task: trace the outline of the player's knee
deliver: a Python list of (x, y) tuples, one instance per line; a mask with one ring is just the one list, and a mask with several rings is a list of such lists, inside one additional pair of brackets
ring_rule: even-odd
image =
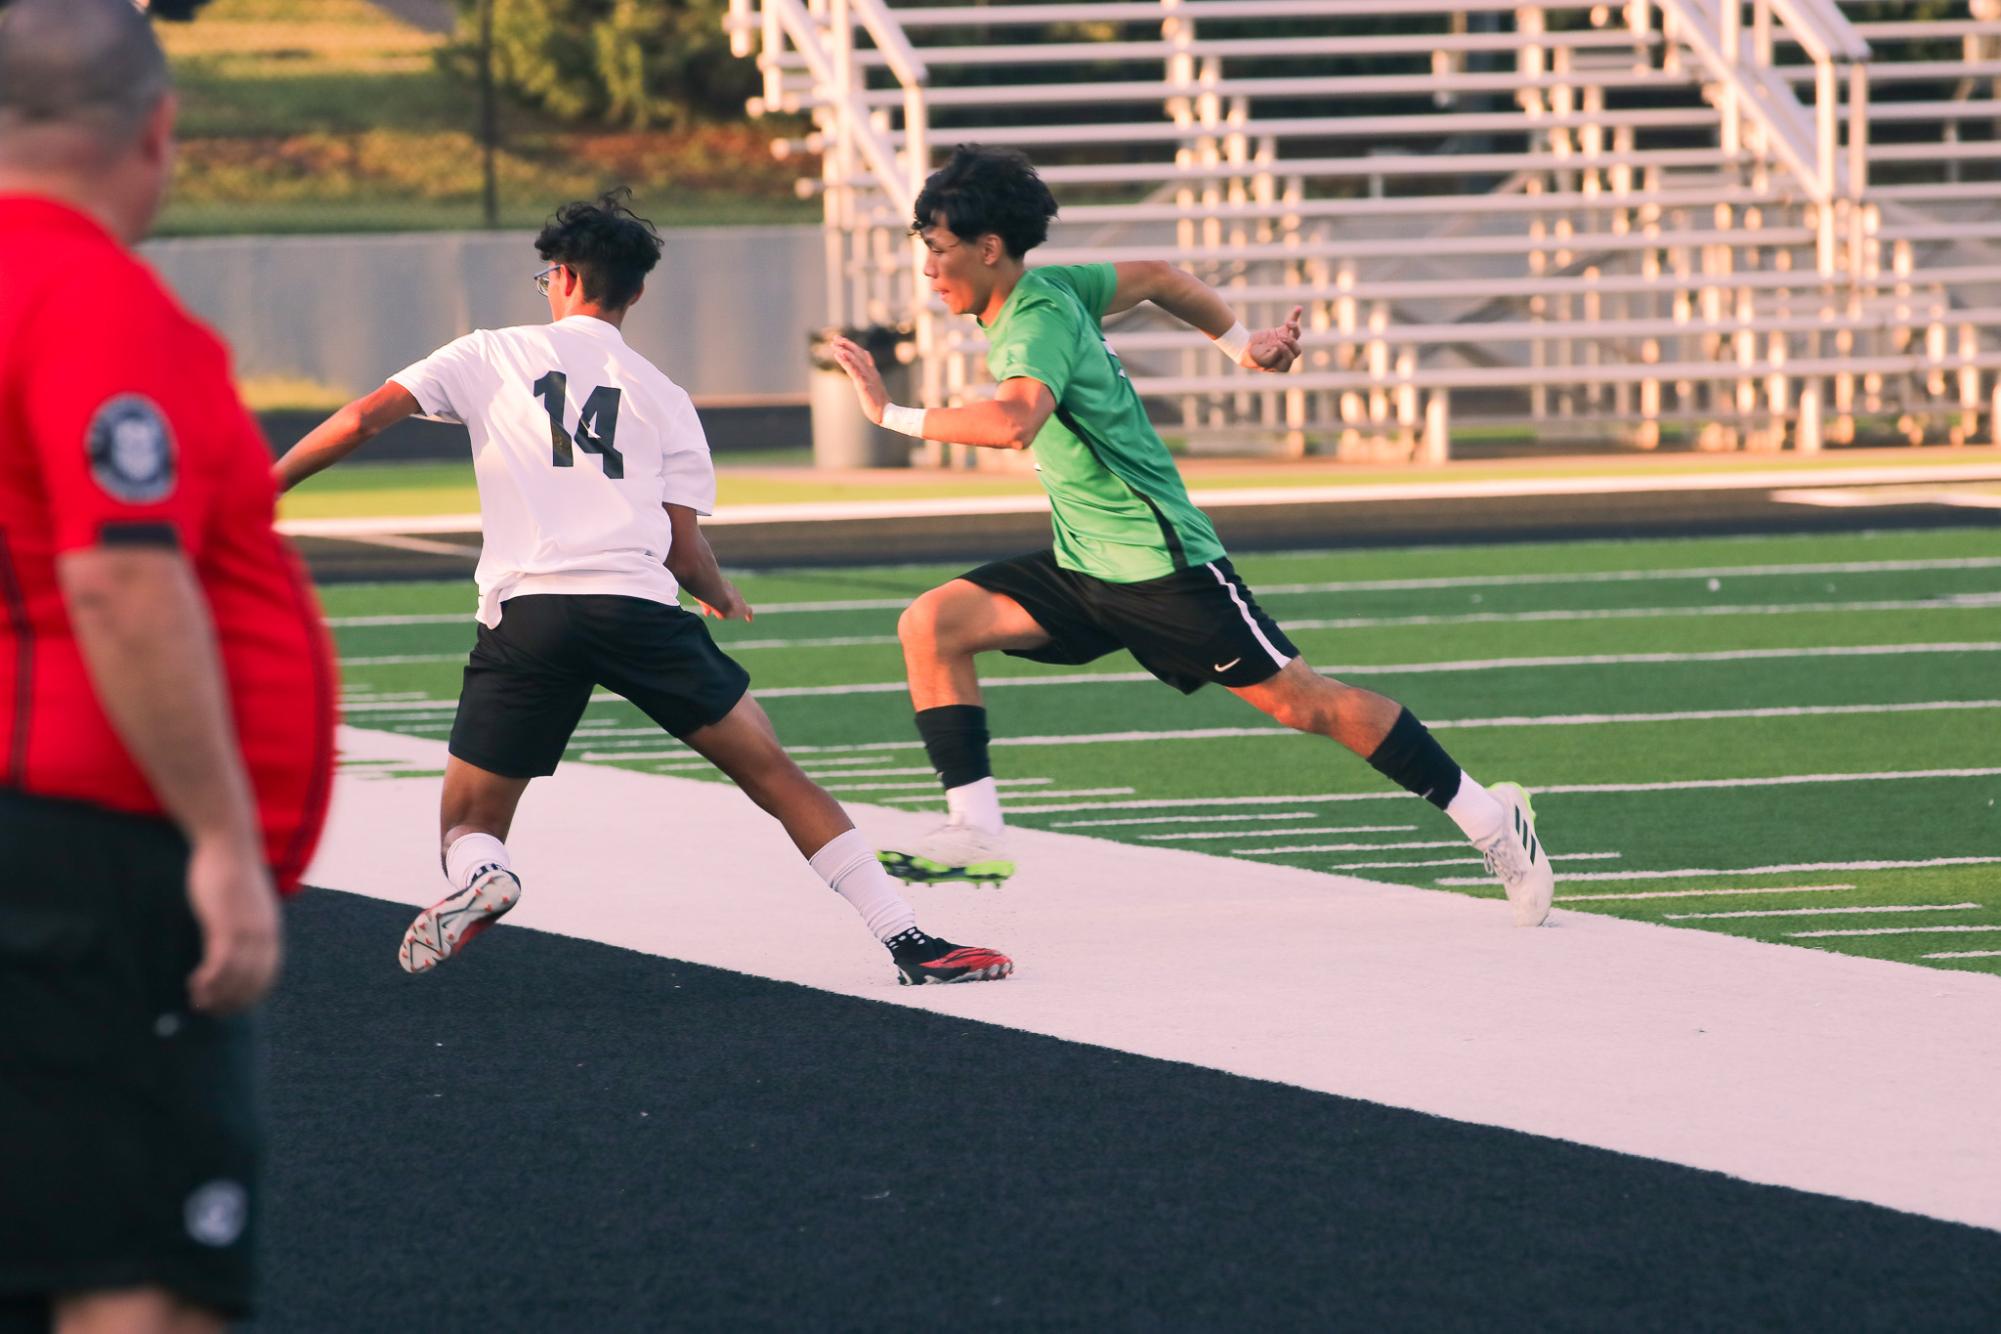
[(935, 651), (943, 646), (949, 617), (944, 598), (934, 589), (917, 598), (899, 616), (897, 627), (899, 641), (906, 650)]

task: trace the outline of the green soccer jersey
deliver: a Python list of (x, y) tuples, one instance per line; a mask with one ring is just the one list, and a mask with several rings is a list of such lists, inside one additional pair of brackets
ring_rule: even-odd
[(1046, 385), (1056, 402), (1055, 411), (1032, 442), (1038, 477), (1051, 500), (1055, 557), (1060, 566), (1120, 584), (1155, 578), (1223, 557), (1224, 551), (1208, 519), (1191, 502), (1167, 448), (1153, 428), (1121, 364), (1102, 335), (1101, 318), (1114, 293), (1117, 278), (1112, 264), (1036, 268), (1025, 273), (987, 332), (989, 369), (997, 382), (1025, 375)]

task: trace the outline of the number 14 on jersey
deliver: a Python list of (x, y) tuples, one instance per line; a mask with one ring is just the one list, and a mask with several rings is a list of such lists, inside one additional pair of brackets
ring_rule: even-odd
[(615, 387), (596, 387), (584, 400), (574, 436), (565, 427), (567, 404), (567, 376), (561, 371), (550, 371), (532, 384), (533, 393), (544, 401), (549, 416), (552, 451), (552, 466), (562, 468), (574, 467), (574, 448), (581, 448), (602, 457), (604, 476), (615, 481), (623, 478), (623, 458), (614, 445), (622, 391)]

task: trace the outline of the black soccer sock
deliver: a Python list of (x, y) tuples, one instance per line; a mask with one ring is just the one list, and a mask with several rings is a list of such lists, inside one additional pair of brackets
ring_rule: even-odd
[(988, 749), (989, 736), (985, 709), (981, 706), (949, 705), (918, 711), (914, 717), (930, 761), (946, 788), (956, 788), (991, 776)]
[(1461, 770), (1423, 724), (1405, 707), (1384, 740), (1368, 758), (1368, 763), (1383, 775), (1442, 809), (1447, 807), (1459, 790)]

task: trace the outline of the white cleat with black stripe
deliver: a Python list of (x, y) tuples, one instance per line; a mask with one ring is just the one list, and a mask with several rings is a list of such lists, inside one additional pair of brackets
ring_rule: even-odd
[(1509, 820), (1500, 836), (1482, 849), (1488, 871), (1499, 879), (1513, 908), (1516, 926), (1539, 927), (1549, 915), (1554, 893), (1554, 878), (1547, 853), (1542, 847), (1534, 827), (1534, 812), (1528, 793), (1518, 783), (1506, 782), (1490, 786), (1489, 791), (1507, 809)]
[(469, 885), (419, 914), (403, 937), (398, 956), (401, 967), (411, 975), (430, 971), (507, 913), (518, 901), (522, 892), (521, 881), (510, 871), (494, 865), (478, 869)]

